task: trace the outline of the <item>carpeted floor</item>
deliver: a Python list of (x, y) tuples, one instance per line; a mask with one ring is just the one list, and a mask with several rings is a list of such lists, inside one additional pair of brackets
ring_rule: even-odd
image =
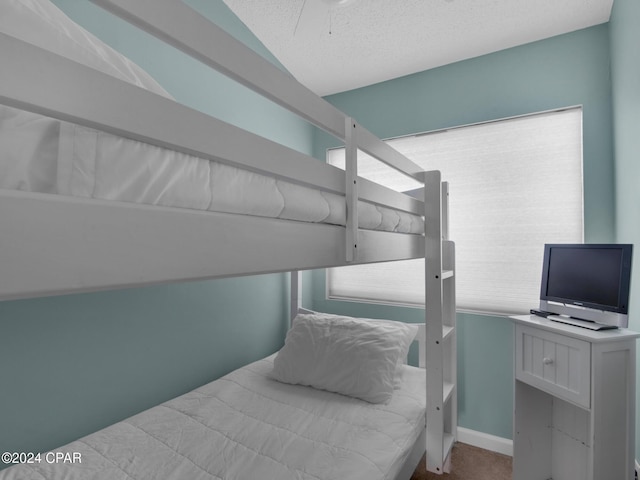
[(509, 456), (489, 451), (458, 442), (454, 446), (452, 452), (452, 464), (451, 473), (440, 475), (425, 471), (425, 461), (424, 456), (416, 471), (411, 478), (411, 480), (512, 480), (512, 458)]

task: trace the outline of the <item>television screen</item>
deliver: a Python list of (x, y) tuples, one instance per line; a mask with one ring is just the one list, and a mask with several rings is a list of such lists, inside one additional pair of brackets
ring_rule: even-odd
[(632, 245), (624, 244), (546, 244), (544, 253), (543, 270), (540, 299), (544, 300), (625, 314), (628, 314), (628, 305), (631, 269)]

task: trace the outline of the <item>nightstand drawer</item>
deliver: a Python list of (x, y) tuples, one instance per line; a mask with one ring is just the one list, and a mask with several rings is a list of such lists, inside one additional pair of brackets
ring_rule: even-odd
[(516, 378), (535, 387), (590, 409), (590, 394), (591, 354), (590, 343), (582, 340), (553, 333), (545, 330), (516, 325)]

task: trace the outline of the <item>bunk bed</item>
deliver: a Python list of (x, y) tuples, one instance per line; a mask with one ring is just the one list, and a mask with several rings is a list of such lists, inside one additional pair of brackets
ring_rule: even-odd
[[(0, 48), (3, 60), (0, 81), (0, 300), (23, 298), (200, 279), (292, 271), (292, 317), (299, 315), (298, 270), (425, 257), (426, 302), (424, 326), (416, 336), (427, 340), (420, 353), (421, 374), (403, 365), (406, 389), (394, 392), (389, 405), (419, 396), (421, 407), (406, 424), (420, 427), (409, 435), (401, 430), (400, 437), (412, 439), (370, 478), (409, 478), (426, 446), (428, 469), (441, 474), (447, 468), (450, 450), (455, 440), (455, 330), (454, 245), (447, 238), (447, 189), (438, 172), (425, 172), (341, 112), (177, 0), (93, 0), (97, 4), (257, 92), (339, 139), (346, 147), (347, 159), (345, 171), (179, 104), (139, 68), (70, 21), (47, 0), (2, 1)], [(118, 438), (137, 438), (132, 432), (163, 425), (171, 431), (170, 416), (158, 416), (159, 410), (182, 411), (186, 404), (204, 403), (204, 398), (218, 398), (220, 385), (260, 385), (276, 404), (290, 403), (297, 412), (319, 394), (321, 411), (331, 404), (344, 415), (361, 416), (363, 407), (374, 422), (398, 413), (384, 413), (386, 406), (307, 386), (280, 384), (268, 374), (273, 368), (272, 356), (177, 399), (79, 441), (92, 463), (56, 474), (70, 478), (101, 474), (113, 479), (128, 476), (109, 455), (122, 459), (135, 447), (117, 452)], [(393, 191), (357, 175), (357, 156), (361, 150), (424, 184), (418, 197)], [(282, 437), (280, 447), (296, 452), (297, 461), (325, 466), (326, 477), (318, 466), (308, 478), (341, 478), (328, 467), (347, 454), (335, 445), (337, 437), (319, 440), (327, 449), (295, 449), (302, 442), (299, 427), (287, 429), (297, 439)], [(194, 477), (248, 478), (241, 473), (214, 474), (195, 466), (203, 451), (185, 453), (175, 448), (171, 457), (176, 474), (198, 470)], [(352, 442), (364, 432), (388, 427), (376, 423), (339, 430)], [(364, 443), (370, 451), (355, 455), (374, 460), (388, 445)], [(21, 478), (23, 465), (1, 472), (0, 478)], [(161, 447), (143, 450), (152, 463)], [(205, 429), (196, 434), (205, 438), (212, 428), (204, 421)], [(241, 432), (230, 433), (223, 428), (224, 436), (237, 440)], [(96, 444), (107, 445), (109, 452), (98, 452)], [(306, 451), (317, 450), (318, 458), (308, 458)]]

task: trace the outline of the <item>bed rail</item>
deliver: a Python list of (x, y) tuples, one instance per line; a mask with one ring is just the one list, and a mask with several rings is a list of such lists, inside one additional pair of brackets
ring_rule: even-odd
[[(182, 2), (170, 0), (137, 0), (133, 2), (126, 0), (91, 0), (96, 4), (153, 35), (216, 70), (313, 123), (328, 132), (339, 137), (344, 137), (344, 114), (296, 81), (288, 74), (263, 58)], [(190, 25), (185, 30), (184, 25)]]
[[(298, 115), (307, 121), (340, 139), (346, 146), (346, 175), (344, 192), (347, 204), (346, 261), (351, 262), (357, 259), (358, 214), (357, 203), (359, 198), (368, 199), (375, 197), (380, 201), (380, 195), (369, 196), (368, 190), (374, 189), (373, 185), (357, 177), (357, 162), (358, 150), (362, 150), (378, 160), (419, 181), (423, 181), (422, 168), (398, 152), (280, 69), (243, 45), (220, 28), (203, 17), (182, 2), (171, 0), (140, 0), (133, 2), (126, 0), (91, 0), (96, 4), (153, 35)], [(395, 208), (406, 209), (395, 204)], [(190, 25), (188, 29), (180, 27)], [(405, 198), (405, 202), (414, 203)]]
[[(203, 17), (181, 1), (168, 0), (90, 0), (94, 3), (142, 29), (278, 104), (345, 142), (348, 134), (348, 116), (301, 84), (291, 76), (242, 44), (219, 27)], [(422, 168), (402, 155), (359, 125), (358, 148), (401, 172), (420, 180)], [(189, 25), (188, 29), (181, 26)]]
[[(125, 137), (236, 166), (338, 194), (345, 194), (344, 173), (306, 155), (155, 94), (7, 35), (0, 33), (0, 54), (5, 64), (17, 67), (0, 69), (0, 103), (101, 130)], [(387, 206), (418, 214), (421, 210), (420, 202), (392, 190), (362, 179), (361, 198), (376, 203), (384, 201)], [(42, 88), (42, 78), (47, 78), (47, 89)], [(171, 119), (180, 118), (180, 129)]]

